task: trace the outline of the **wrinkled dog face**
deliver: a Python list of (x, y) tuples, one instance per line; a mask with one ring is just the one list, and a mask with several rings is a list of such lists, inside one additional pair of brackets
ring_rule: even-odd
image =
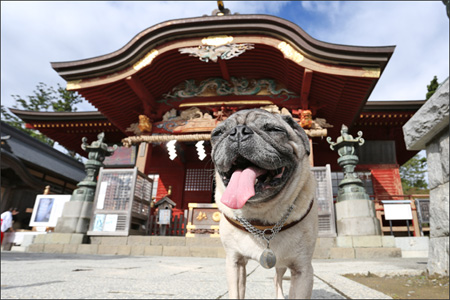
[(303, 129), (290, 117), (273, 114), (260, 109), (242, 110), (232, 115), (213, 130), (211, 137), (211, 142), (213, 147), (212, 158), (218, 173), (226, 189), (220, 201), (232, 209), (240, 209), (246, 204), (259, 203), (268, 201), (281, 191), (299, 166), (300, 159), (305, 155), (309, 154), (309, 141)]

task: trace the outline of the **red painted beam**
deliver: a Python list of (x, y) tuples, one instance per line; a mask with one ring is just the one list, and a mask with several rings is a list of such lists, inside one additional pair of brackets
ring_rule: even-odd
[(308, 100), (311, 87), (312, 78), (313, 74), (313, 71), (305, 68), (304, 73), (302, 84), (301, 93), (301, 101), (300, 99), (302, 109), (308, 109)]
[(230, 81), (230, 78), (227, 66), (225, 61), (221, 59), (218, 59), (219, 64), (222, 74), (222, 76), (225, 80)]
[(135, 76), (128, 76), (125, 81), (128, 85), (131, 88), (141, 101), (143, 105), (144, 109), (144, 113), (148, 116), (149, 116), (153, 113), (151, 112), (156, 112), (156, 104), (155, 99), (151, 93), (148, 90), (140, 79)]

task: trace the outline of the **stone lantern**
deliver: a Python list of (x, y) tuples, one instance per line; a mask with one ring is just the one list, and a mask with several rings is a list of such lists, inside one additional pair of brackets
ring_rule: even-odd
[(77, 184), (78, 188), (73, 191), (70, 201), (65, 203), (62, 215), (58, 220), (55, 228), (55, 232), (68, 233), (86, 233), (88, 229), (93, 210), (93, 203), (97, 182), (97, 177), (101, 166), (102, 168), (105, 157), (112, 155), (118, 146), (109, 147), (104, 141), (104, 132), (98, 134), (98, 140), (93, 142), (89, 145), (86, 137), (83, 138), (81, 148), (87, 152), (88, 152), (88, 159), (85, 163), (86, 176), (81, 182)]
[(363, 145), (364, 141), (361, 130), (358, 133), (358, 137), (354, 138), (348, 132), (348, 127), (342, 124), (341, 132), (341, 136), (337, 138), (336, 142), (332, 142), (329, 136), (327, 140), (332, 150), (337, 151), (340, 156), (337, 161), (344, 171), (344, 178), (339, 184), (336, 208), (337, 230), (339, 236), (356, 236), (381, 235), (381, 229), (379, 221), (376, 217), (374, 204), (366, 192), (362, 182), (354, 171), (356, 166), (359, 161), (358, 156), (355, 155), (355, 148)]

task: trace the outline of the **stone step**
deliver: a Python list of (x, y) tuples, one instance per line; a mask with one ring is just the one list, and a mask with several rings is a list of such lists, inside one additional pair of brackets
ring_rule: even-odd
[[(37, 236), (33, 243), (27, 248), (27, 252), (65, 253), (78, 254), (91, 254), (147, 256), (183, 256), (188, 257), (192, 256), (201, 257), (226, 257), (219, 237), (207, 235), (197, 235), (193, 237), (175, 236), (126, 236), (122, 237), (112, 236), (97, 236), (85, 237), (81, 234), (57, 233), (52, 233), (44, 235)], [(404, 257), (403, 249), (395, 245), (394, 237), (388, 236), (358, 236), (356, 237), (318, 238), (313, 258), (318, 259), (354, 259), (398, 257)]]
[(26, 251), (28, 252), (51, 253), (76, 254), (107, 255), (121, 255), (144, 256), (169, 256), (192, 257), (200, 257), (221, 258), (225, 258), (225, 251), (223, 247), (205, 246), (194, 246), (148, 245), (116, 245), (94, 244), (35, 244), (29, 245)]
[(225, 252), (223, 248), (219, 237), (203, 236), (186, 237), (182, 236), (126, 236), (122, 237), (112, 236), (92, 236), (86, 239), (82, 234), (58, 233), (53, 233), (37, 237), (34, 241), (34, 243), (28, 246), (27, 252), (62, 253), (79, 254), (125, 255), (142, 256), (169, 256), (202, 257), (225, 257)]

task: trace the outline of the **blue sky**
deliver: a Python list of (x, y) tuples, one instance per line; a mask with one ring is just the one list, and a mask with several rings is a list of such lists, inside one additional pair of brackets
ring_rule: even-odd
[[(11, 95), (30, 96), (40, 81), (55, 87), (58, 83), (65, 86), (65, 81), (50, 67), (50, 62), (70, 61), (89, 58), (114, 52), (122, 47), (141, 31), (165, 20), (209, 15), (217, 6), (217, 1), (30, 1), (1, 1), (1, 103), (7, 107), (15, 105)], [(449, 21), (442, 1), (258, 1), (223, 1), (232, 13), (249, 14), (268, 14), (281, 17), (297, 24), (312, 37), (325, 42), (348, 45), (369, 46), (383, 46), (396, 45), (396, 49), (369, 100), (424, 100), (429, 81), (437, 74), (440, 83), (449, 76)], [(78, 111), (95, 110), (88, 102), (78, 105)]]

